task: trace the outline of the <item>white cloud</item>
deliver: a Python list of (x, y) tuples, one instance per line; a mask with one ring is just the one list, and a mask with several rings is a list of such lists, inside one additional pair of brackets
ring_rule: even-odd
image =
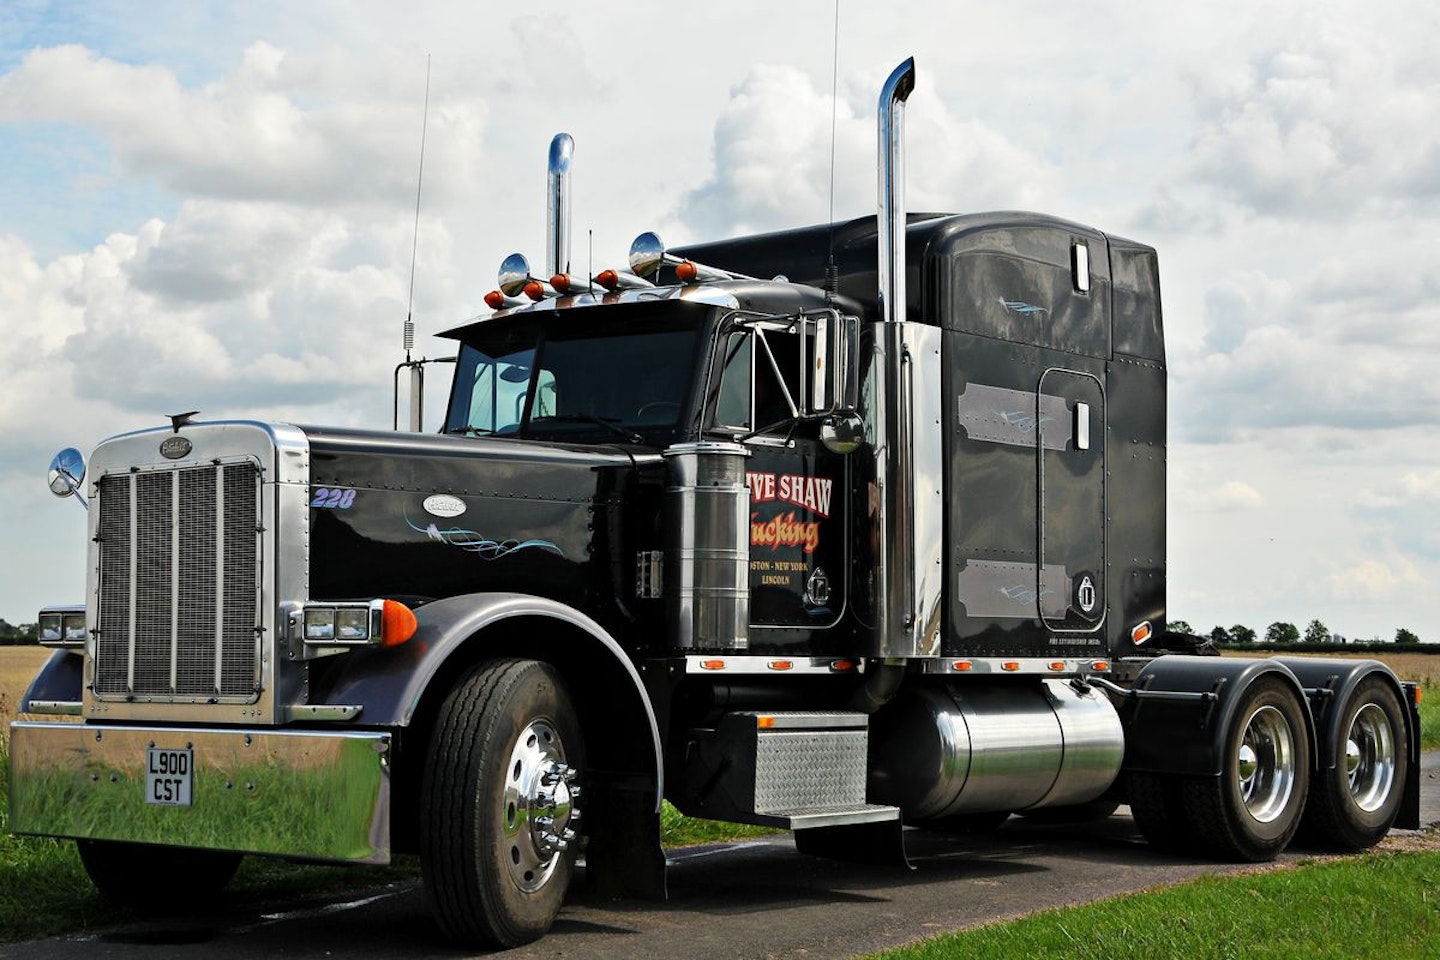
[(1199, 74), (1195, 79), (1201, 123), (1194, 141), (1193, 178), (1259, 213), (1317, 218), (1393, 212), (1399, 204), (1440, 200), (1440, 80), (1433, 71), (1433, 51), (1427, 43), (1407, 43), (1350, 30), (1298, 36), (1282, 47), (1259, 53), (1239, 71)]
[[(315, 60), (298, 59), (267, 43), (256, 42), (231, 73), (199, 89), (186, 89), (170, 68), (120, 63), (77, 45), (34, 49), (17, 69), (0, 77), (0, 122), (56, 121), (82, 125), (103, 133), (129, 175), (153, 178), (183, 195), (237, 199), (279, 199), (299, 205), (374, 204), (404, 207), (413, 197), (422, 89), (375, 80), (394, 71), (375, 69), (377, 64), (336, 54)], [(445, 158), (477, 153), (486, 119), (483, 99), (437, 101), (429, 119), (434, 135), (451, 143)], [(474, 192), (477, 170), (454, 162), (435, 178), (441, 194), (458, 198)]]
[(1328, 576), (1327, 581), (1332, 595), (1342, 600), (1383, 601), (1394, 599), (1404, 592), (1427, 587), (1427, 581), (1413, 561), (1403, 556), (1393, 556), (1385, 559), (1371, 558)]
[(1231, 480), (1223, 483), (1218, 487), (1203, 493), (1194, 505), (1197, 509), (1207, 512), (1231, 512), (1256, 509), (1263, 505), (1265, 499), (1260, 492), (1248, 484), (1241, 481)]
[[(808, 76), (791, 66), (756, 65), (732, 92), (713, 129), (714, 173), (708, 181), (686, 194), (675, 214), (677, 220), (707, 237), (778, 229), (826, 221), (830, 211), (832, 96), (817, 90)], [(922, 110), (906, 106), (906, 207), (912, 210), (949, 211), (1043, 208), (1055, 195), (1056, 172), (1047, 162), (986, 124), (953, 116), (922, 76), (910, 101), (928, 101)], [(866, 85), (865, 106), (858, 106), (859, 96), (842, 100), (836, 107), (834, 126), (835, 216), (840, 218), (873, 213), (876, 203), (874, 90)]]

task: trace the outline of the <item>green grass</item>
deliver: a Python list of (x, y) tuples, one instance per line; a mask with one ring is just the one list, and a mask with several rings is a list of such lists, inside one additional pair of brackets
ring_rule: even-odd
[(918, 960), (1055, 957), (1102, 960), (1154, 960), (1173, 957), (1200, 960), (1211, 958), (1346, 960), (1356, 957), (1381, 957), (1391, 960), (1434, 958), (1440, 941), (1440, 852), (1384, 853), (1307, 864), (1298, 868), (1227, 877), (1210, 877), (1158, 892), (1131, 895), (1088, 906), (1050, 911), (1013, 922), (949, 934), (915, 945), (875, 955), (876, 960)]

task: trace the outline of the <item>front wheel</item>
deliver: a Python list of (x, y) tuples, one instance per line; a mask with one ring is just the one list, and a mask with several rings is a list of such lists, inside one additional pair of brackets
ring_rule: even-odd
[(577, 776), (583, 765), (582, 740), (574, 711), (559, 675), (547, 664), (529, 660), (504, 660), (478, 665), (458, 683), (442, 705), (427, 756), (421, 791), (422, 827), (420, 842), (424, 886), (432, 911), (443, 931), (457, 943), (508, 948), (537, 940), (547, 932), (560, 910), (571, 876), (578, 841)]
[(1388, 831), (1397, 817), (1405, 788), (1407, 771), (1405, 760), (1406, 726), (1401, 704), (1393, 689), (1380, 678), (1371, 676), (1359, 684), (1345, 705), (1336, 732), (1337, 742), (1330, 744), (1337, 762), (1332, 769), (1321, 770), (1312, 784), (1302, 827), (1306, 838), (1337, 851), (1353, 852), (1374, 846)]
[(1281, 679), (1263, 676), (1242, 693), (1230, 730), (1226, 731), (1221, 776), (1183, 780), (1182, 798), (1196, 853), (1241, 861), (1257, 862), (1274, 859), (1291, 840), (1300, 824), (1309, 781), (1310, 755), (1305, 714), (1299, 698)]

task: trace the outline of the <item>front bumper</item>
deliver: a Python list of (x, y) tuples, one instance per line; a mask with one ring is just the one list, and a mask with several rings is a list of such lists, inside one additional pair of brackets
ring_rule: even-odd
[[(133, 842), (356, 863), (387, 863), (390, 858), (390, 734), (375, 732), (326, 732), (118, 726), (17, 721), (11, 725), (10, 828), (13, 833)], [(150, 747), (189, 752), (193, 760), (187, 806), (147, 802), (147, 758)]]

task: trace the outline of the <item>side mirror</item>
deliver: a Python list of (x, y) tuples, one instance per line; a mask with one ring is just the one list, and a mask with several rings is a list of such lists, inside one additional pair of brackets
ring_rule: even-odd
[(85, 459), (82, 454), (74, 448), (66, 448), (57, 453), (50, 463), (47, 479), (51, 492), (62, 499), (73, 495), (88, 510), (88, 504), (80, 490), (87, 471)]
[(848, 414), (858, 407), (858, 385), (859, 325), (858, 318), (830, 311), (811, 318), (813, 355), (808, 361), (804, 381), (808, 387), (807, 395), (808, 413), (815, 415)]

